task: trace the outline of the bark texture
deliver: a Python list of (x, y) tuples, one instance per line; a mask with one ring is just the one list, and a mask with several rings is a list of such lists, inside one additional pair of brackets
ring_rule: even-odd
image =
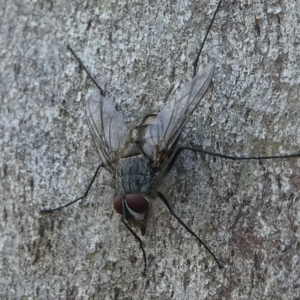
[[(148, 261), (148, 273), (143, 277), (143, 257), (138, 245), (113, 211), (112, 202), (114, 193), (107, 183), (108, 173), (101, 172), (86, 200), (60, 212), (45, 216), (40, 215), (41, 208), (60, 206), (82, 194), (99, 162), (85, 119), (84, 110), (86, 98), (95, 87), (67, 50), (66, 45), (71, 45), (100, 84), (129, 121), (134, 121), (147, 113), (159, 111), (164, 105), (192, 75), (192, 65), (217, 2), (204, 0), (140, 1), (128, 0), (54, 1), (2, 0), (0, 15), (0, 102), (0, 177), (0, 299), (300, 299), (300, 159), (237, 162), (186, 152), (181, 154), (163, 188), (175, 211), (209, 246), (224, 265), (224, 270), (219, 270), (209, 254), (171, 217), (161, 202), (155, 203), (155, 213), (143, 239)], [(241, 1), (224, 0), (202, 53), (200, 68), (210, 60), (216, 67), (213, 84), (188, 123), (184, 131), (187, 140), (208, 150), (235, 155), (273, 155), (300, 152), (300, 87), (300, 4), (299, 0)]]

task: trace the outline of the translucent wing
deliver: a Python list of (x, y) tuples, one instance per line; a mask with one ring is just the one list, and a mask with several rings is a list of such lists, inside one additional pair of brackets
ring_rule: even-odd
[(86, 107), (86, 115), (89, 128), (92, 134), (93, 138), (101, 159), (104, 165), (109, 166), (110, 164), (114, 164), (120, 159), (120, 155), (128, 137), (128, 130), (125, 124), (122, 114), (116, 110), (112, 103), (106, 100), (98, 91), (95, 91), (89, 96)]
[(186, 84), (174, 98), (166, 104), (166, 105), (157, 116), (153, 123), (148, 126), (143, 139), (143, 151), (148, 157), (152, 159), (156, 166), (159, 167), (163, 162), (168, 154), (168, 152), (186, 124), (190, 116), (196, 108), (205, 93), (211, 82), (214, 70), (214, 64), (208, 64), (205, 68), (200, 71), (190, 82)]

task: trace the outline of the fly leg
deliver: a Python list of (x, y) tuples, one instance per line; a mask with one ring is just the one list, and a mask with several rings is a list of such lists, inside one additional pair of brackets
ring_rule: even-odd
[(285, 154), (272, 156), (232, 156), (219, 153), (212, 152), (204, 150), (203, 150), (199, 147), (191, 147), (183, 146), (185, 147), (181, 147), (180, 151), (184, 150), (188, 150), (205, 154), (217, 157), (234, 160), (251, 160), (270, 159), (279, 159), (296, 157), (300, 157), (300, 153), (289, 154)]
[(206, 245), (186, 224), (175, 214), (167, 200), (163, 194), (157, 191), (156, 192), (159, 197), (167, 207), (172, 216), (183, 226), (186, 230), (200, 242), (211, 255), (213, 257), (220, 269), (223, 267), (211, 250)]
[(126, 227), (139, 243), (142, 251), (143, 252), (144, 264), (144, 270), (143, 274), (145, 275), (146, 274), (147, 264), (146, 255), (143, 245), (142, 240), (140, 238), (132, 229), (127, 223), (122, 216), (121, 220), (122, 222)]
[(99, 90), (101, 95), (104, 96), (105, 94), (104, 90), (101, 88), (87, 69), (81, 60), (76, 54), (72, 48), (68, 45), (67, 44), (67, 48), (72, 54), (78, 62), (80, 66), (84, 69), (88, 76)]
[(206, 40), (211, 28), (217, 13), (219, 9), (222, 2), (222, 0), (220, 0), (212, 18), (207, 30), (204, 38), (198, 53), (196, 58), (193, 64), (193, 76), (194, 78), (197, 72), (197, 67), (200, 55), (204, 46)]
[(98, 173), (100, 168), (105, 166), (101, 163), (97, 168), (95, 173), (94, 173), (93, 177), (84, 194), (80, 197), (62, 206), (51, 209), (47, 209), (41, 210), (41, 213), (51, 213), (53, 212), (69, 206), (85, 198), (88, 194), (90, 189), (93, 184), (96, 177)]
[(300, 157), (300, 153), (291, 154), (287, 154), (271, 156), (233, 156), (219, 153), (215, 152), (212, 152), (204, 150), (199, 147), (197, 147), (181, 146), (177, 148), (175, 153), (172, 158), (165, 172), (169, 172), (172, 168), (173, 167), (176, 160), (179, 155), (183, 150), (187, 150), (204, 154), (212, 156), (219, 157), (226, 159), (235, 160), (253, 160), (274, 159), (280, 159), (296, 157)]

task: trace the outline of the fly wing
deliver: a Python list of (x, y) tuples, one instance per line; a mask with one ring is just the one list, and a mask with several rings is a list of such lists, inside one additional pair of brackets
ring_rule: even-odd
[(195, 77), (180, 90), (176, 97), (169, 101), (157, 116), (153, 123), (148, 126), (143, 139), (143, 152), (151, 159), (152, 159), (156, 167), (160, 167), (168, 154), (168, 152), (179, 136), (183, 128), (186, 124), (190, 116), (196, 108), (209, 86), (214, 72), (214, 64), (209, 64), (203, 69), (197, 73)]
[(113, 104), (104, 98), (98, 91), (95, 91), (89, 96), (86, 107), (86, 114), (88, 125), (92, 135), (99, 154), (102, 161), (105, 166), (109, 166), (111, 164), (115, 165), (120, 158), (120, 155), (123, 149), (128, 136), (128, 130), (121, 113), (117, 111)]

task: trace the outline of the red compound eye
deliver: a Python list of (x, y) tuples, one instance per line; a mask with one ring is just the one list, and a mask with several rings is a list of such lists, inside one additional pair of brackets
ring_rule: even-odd
[(141, 214), (144, 213), (148, 212), (150, 205), (149, 206), (149, 201), (142, 196), (137, 194), (130, 194), (126, 196), (126, 201), (128, 208), (130, 208), (133, 212)]
[[(150, 205), (148, 200), (142, 196), (137, 194), (129, 194), (125, 196), (125, 201), (124, 205), (127, 205), (127, 208), (138, 214), (143, 214), (149, 211)], [(123, 196), (117, 196), (114, 200), (113, 204), (115, 209), (118, 213), (122, 215), (123, 214), (123, 210), (122, 201)]]
[(122, 199), (123, 196), (117, 196), (114, 200), (113, 202), (114, 208), (116, 211), (117, 212), (122, 215), (123, 214)]

